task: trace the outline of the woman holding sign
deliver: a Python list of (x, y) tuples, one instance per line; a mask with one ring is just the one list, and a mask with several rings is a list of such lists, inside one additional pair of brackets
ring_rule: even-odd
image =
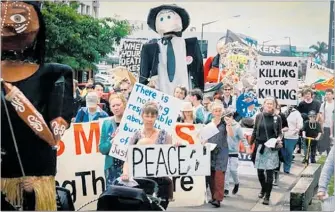
[[(142, 111), (143, 129), (136, 131), (129, 144), (130, 145), (143, 145), (166, 144), (172, 144), (172, 138), (164, 129), (160, 130), (155, 128), (154, 125), (159, 113), (159, 108), (157, 104), (153, 102), (148, 102), (143, 106)], [(173, 184), (171, 179), (167, 177), (162, 177), (160, 178), (150, 178), (157, 182), (159, 186), (158, 197), (166, 200), (161, 203), (161, 206), (165, 209), (167, 208), (168, 204), (173, 198)], [(129, 181), (128, 168), (128, 163), (124, 162), (123, 169), (123, 173), (120, 178), (125, 181)]]
[(123, 161), (108, 155), (110, 151), (112, 144), (112, 140), (115, 136), (118, 127), (122, 119), (123, 114), (127, 103), (124, 95), (120, 94), (112, 94), (109, 99), (109, 103), (111, 111), (115, 115), (111, 119), (107, 119), (103, 122), (100, 139), (99, 146), (99, 150), (105, 157), (105, 165), (104, 169), (106, 182), (106, 187), (112, 184), (114, 180), (121, 176), (122, 171)]
[(214, 207), (220, 207), (220, 204), (223, 199), (224, 195), (225, 173), (227, 167), (229, 152), (227, 139), (227, 135), (229, 136), (233, 136), (232, 123), (233, 120), (232, 117), (224, 117), (223, 121), (222, 117), (224, 110), (222, 103), (214, 102), (211, 107), (213, 117), (212, 122), (218, 128), (219, 132), (208, 140), (208, 143), (216, 144), (216, 147), (211, 152), (211, 171), (210, 180), (209, 180), (212, 199), (210, 202)]

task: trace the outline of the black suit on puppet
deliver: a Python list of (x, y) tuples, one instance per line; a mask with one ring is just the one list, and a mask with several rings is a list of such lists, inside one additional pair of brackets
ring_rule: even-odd
[(140, 75), (139, 79), (140, 83), (153, 85), (159, 90), (167, 94), (172, 95), (174, 94), (174, 89), (178, 86), (183, 86), (189, 89), (196, 88), (204, 89), (204, 81), (203, 60), (197, 38), (182, 38), (182, 33), (189, 26), (190, 20), (188, 12), (184, 9), (175, 5), (161, 5), (150, 10), (147, 20), (147, 25), (161, 36), (161, 40), (156, 42), (150, 43), (143, 45), (141, 55)]
[[(203, 61), (197, 38), (185, 38), (186, 51), (185, 60), (187, 56), (191, 56), (193, 60), (190, 64), (187, 65), (188, 76), (191, 78), (192, 88), (197, 88), (204, 89), (204, 82)], [(148, 43), (143, 45), (141, 55), (140, 75), (139, 82), (143, 84), (148, 84), (148, 78), (158, 75), (159, 62), (159, 58), (160, 50), (158, 42), (162, 42), (160, 41), (153, 43)], [(188, 88), (189, 86), (184, 85)], [(168, 79), (165, 80), (168, 82)], [(183, 58), (178, 58), (181, 59)]]

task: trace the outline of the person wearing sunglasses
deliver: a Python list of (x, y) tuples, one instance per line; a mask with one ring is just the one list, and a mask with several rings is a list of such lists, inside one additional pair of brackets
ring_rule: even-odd
[(223, 85), (223, 94), (222, 99), (223, 97), (223, 102), (224, 108), (229, 108), (233, 110), (234, 113), (236, 110), (236, 97), (232, 95), (233, 87), (231, 84), (227, 83)]
[(119, 85), (119, 92), (124, 96), (126, 100), (129, 98), (130, 94), (130, 83), (126, 80), (122, 80)]

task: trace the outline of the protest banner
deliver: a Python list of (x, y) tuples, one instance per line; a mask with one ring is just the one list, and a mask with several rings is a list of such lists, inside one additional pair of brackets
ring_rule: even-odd
[[(103, 121), (111, 118), (105, 118), (98, 121), (85, 123), (79, 123), (71, 124), (70, 128), (66, 130), (59, 144), (57, 154), (57, 166), (56, 185), (69, 189), (76, 209), (93, 200), (98, 198), (101, 193), (105, 191), (106, 183), (104, 175), (104, 164), (105, 156), (100, 153), (98, 149), (100, 138), (100, 132)], [(205, 178), (201, 176), (197, 177), (184, 176), (182, 177), (174, 177), (171, 179), (175, 182), (174, 187), (174, 195), (175, 201), (168, 207), (197, 206), (203, 204), (205, 197), (204, 192), (198, 192), (200, 191), (204, 191), (205, 185)], [(96, 201), (82, 209), (85, 210), (96, 210)], [(190, 197), (193, 196), (198, 198), (196, 200)]]
[(307, 65), (307, 69), (306, 73), (305, 84), (310, 85), (318, 82), (319, 81), (326, 81), (332, 79), (334, 76), (334, 70), (330, 69), (326, 67), (315, 63), (311, 61), (309, 61)]
[(147, 40), (139, 39), (121, 39), (120, 49), (119, 56), (119, 65), (127, 67), (129, 71), (133, 73), (136, 78), (138, 79), (140, 68), (140, 59), (141, 51), (143, 44), (148, 41)]
[(149, 101), (155, 101), (159, 106), (159, 114), (155, 123), (155, 128), (159, 129), (163, 129), (170, 133), (172, 132), (179, 113), (179, 107), (182, 103), (182, 101), (174, 97), (165, 94), (142, 84), (136, 83), (134, 86), (129, 99), (122, 119), (119, 128), (119, 130), (114, 139), (110, 153), (110, 155), (124, 161), (126, 160), (127, 153), (127, 149), (129, 142), (135, 131), (141, 128), (143, 124), (141, 116), (141, 110), (144, 104)]
[(156, 177), (179, 176), (206, 176), (210, 175), (210, 152), (204, 145), (184, 145), (180, 146), (168, 145), (130, 145), (129, 148), (128, 158), (129, 170), (129, 175), (133, 177)]
[(200, 144), (200, 142), (198, 134), (203, 127), (205, 125), (201, 124), (196, 124), (180, 123), (176, 123), (173, 131), (172, 132), (172, 139), (173, 143), (179, 142), (183, 144)]
[[(252, 161), (251, 160), (251, 153), (254, 149), (255, 147), (254, 143), (251, 147), (248, 147), (250, 151), (251, 152), (247, 151), (247, 149), (241, 141), (240, 140), (239, 151), (239, 162), (238, 173), (241, 175), (252, 176), (250, 175), (257, 176), (257, 171)], [(250, 139), (252, 134), (253, 128), (242, 128), (243, 133), (244, 135), (247, 139), (248, 140)]]
[[(83, 205), (99, 197), (99, 195), (106, 189), (106, 182), (104, 176), (104, 156), (100, 153), (98, 148), (100, 137), (100, 128), (104, 119), (94, 122), (71, 124), (70, 128), (66, 130), (58, 146), (57, 157), (57, 164), (56, 185), (69, 189), (76, 208), (77, 209)], [(89, 205), (86, 209), (96, 210), (96, 203)]]
[(175, 200), (175, 201), (169, 203), (169, 207), (183, 207), (198, 206), (203, 205), (206, 199), (206, 181), (204, 176), (179, 176), (175, 177), (171, 177), (174, 185), (174, 191), (173, 196)]
[[(174, 197), (175, 201), (169, 203), (169, 207), (177, 207), (194, 206), (198, 206), (204, 204), (206, 197), (206, 181), (204, 176), (185, 176), (179, 177), (172, 177), (174, 185)], [(172, 137), (173, 143), (179, 142), (185, 144), (201, 144), (198, 136), (198, 132), (205, 126), (201, 124), (176, 123), (174, 129), (172, 133)]]
[(262, 103), (265, 97), (269, 96), (277, 98), (279, 104), (293, 105), (297, 105), (298, 79), (298, 66), (299, 58), (291, 57), (276, 57), (260, 56), (258, 62), (257, 85), (257, 94), (258, 100)]

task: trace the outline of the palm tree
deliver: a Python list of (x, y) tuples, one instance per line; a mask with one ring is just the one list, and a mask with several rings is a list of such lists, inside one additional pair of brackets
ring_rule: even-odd
[(322, 65), (326, 65), (327, 64), (324, 58), (323, 54), (329, 53), (328, 52), (328, 45), (324, 42), (320, 42), (318, 41), (316, 45), (311, 45), (309, 48), (314, 50), (314, 52), (312, 52), (313, 57), (317, 59), (320, 59)]

